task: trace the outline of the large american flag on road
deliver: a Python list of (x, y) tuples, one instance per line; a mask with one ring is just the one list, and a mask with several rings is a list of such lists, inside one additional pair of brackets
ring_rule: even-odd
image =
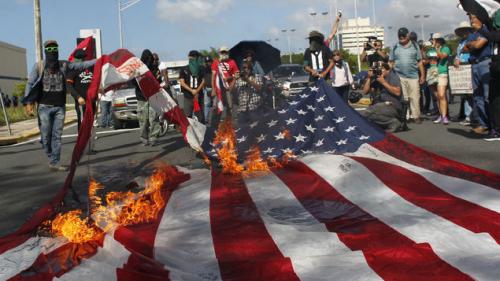
[(121, 227), (92, 243), (74, 244), (61, 238), (37, 237), (31, 232), (22, 232), (0, 239), (0, 280), (297, 280), (498, 280), (500, 275), (500, 176), (437, 156), (382, 132), (374, 127), (343, 102), (323, 81), (303, 93), (284, 107), (242, 127), (237, 132), (238, 149), (243, 156), (252, 145), (258, 145), (263, 156), (280, 158), (284, 153), (299, 156), (281, 168), (265, 172), (228, 175), (216, 171), (179, 169), (177, 176), (182, 183), (164, 188), (162, 195), (166, 202), (157, 219), (147, 224)]

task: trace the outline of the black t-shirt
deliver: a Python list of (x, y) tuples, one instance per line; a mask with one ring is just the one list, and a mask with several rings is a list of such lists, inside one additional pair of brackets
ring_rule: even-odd
[(39, 101), (40, 104), (58, 106), (64, 107), (66, 103), (66, 91), (64, 75), (59, 69), (56, 72), (52, 73), (47, 69), (44, 70), (43, 76), (41, 81), (42, 85), (42, 89), (41, 94)]
[(67, 81), (73, 85), (74, 90), (76, 90), (76, 93), (72, 93), (73, 98), (78, 98), (74, 96), (76, 95), (79, 96), (85, 99), (86, 99), (88, 88), (89, 88), (92, 81), (93, 75), (93, 66), (92, 68), (88, 68), (83, 71), (79, 72), (71, 72), (67, 77)]
[[(193, 76), (190, 71), (188, 67), (185, 67), (180, 73), (180, 74), (179, 78), (184, 80), (185, 83), (192, 89), (197, 89), (202, 82), (203, 80), (204, 72), (202, 68), (198, 76)], [(182, 88), (183, 95), (184, 97), (189, 99), (193, 99), (193, 95), (186, 89)]]
[(304, 53), (304, 65), (312, 68), (319, 72), (322, 72), (327, 69), (330, 63), (330, 59), (332, 59), (332, 53), (330, 49), (326, 46), (322, 45), (319, 51), (313, 52), (308, 47)]
[[(398, 110), (402, 110), (401, 97), (402, 96), (397, 96), (390, 93), (385, 87), (381, 85), (378, 81), (374, 80), (371, 85), (371, 88), (373, 88), (375, 92), (379, 94), (378, 98), (375, 102), (385, 102), (387, 101), (394, 105)], [(390, 85), (398, 87), (401, 87), (400, 77), (398, 75), (395, 71), (391, 71), (385, 78), (385, 79)]]
[(204, 75), (205, 87), (208, 88), (212, 88), (212, 71), (210, 66), (204, 68)]

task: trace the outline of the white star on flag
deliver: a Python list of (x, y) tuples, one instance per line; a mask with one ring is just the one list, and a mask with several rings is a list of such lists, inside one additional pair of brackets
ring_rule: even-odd
[(341, 140), (336, 142), (336, 143), (338, 146), (342, 145), (346, 145), (348, 140), (346, 138), (345, 140)]
[(325, 118), (323, 117), (325, 116), (321, 115), (315, 118), (315, 120), (316, 122), (321, 121)]
[(308, 97), (308, 95), (307, 94), (303, 94), (299, 96), (303, 99), (304, 99)]
[(293, 152), (294, 151), (289, 148), (285, 148), (287, 149), (282, 149), (282, 152), (285, 154), (292, 154)]
[(289, 125), (293, 124), (298, 120), (296, 119), (288, 118), (290, 119), (286, 120), (287, 125)]
[(356, 128), (356, 126), (350, 126), (349, 128), (344, 131), (347, 132), (351, 132), (355, 130)]
[(278, 135), (274, 136), (276, 139), (277, 140), (284, 140), (285, 138), (285, 134), (282, 132), (281, 131)]
[(258, 125), (258, 121), (253, 122), (255, 123), (250, 124), (250, 128), (252, 128), (252, 129)]
[(243, 136), (239, 139), (237, 139), (237, 142), (240, 143), (245, 142), (247, 138), (246, 136)]
[(269, 128), (270, 128), (276, 125), (277, 123), (278, 125), (278, 121), (277, 120), (273, 120), (268, 123), (267, 124)]
[(334, 132), (334, 129), (336, 128), (332, 127), (329, 126), (329, 127), (322, 129), (326, 132)]
[(334, 119), (334, 120), (336, 123), (340, 123), (344, 122), (344, 121), (346, 117), (339, 117), (338, 119)]
[(287, 109), (284, 109), (277, 112), (280, 114), (286, 114), (288, 110)]
[(300, 133), (298, 136), (294, 136), (294, 137), (297, 143), (298, 142), (305, 142), (306, 136), (302, 136)]
[(307, 112), (302, 110), (302, 109), (298, 110), (297, 109), (297, 113), (300, 115), (306, 115), (307, 113)]
[(289, 105), (293, 106), (299, 104), (299, 102), (297, 101), (292, 101), (288, 103), (290, 104)]
[(311, 92), (318, 92), (319, 90), (319, 88), (314, 86), (315, 87), (312, 87), (310, 88)]
[(335, 107), (330, 106), (326, 108), (325, 107), (325, 112), (333, 112), (335, 108)]
[(315, 145), (315, 147), (319, 147), (323, 145), (324, 143), (324, 139), (322, 139), (318, 141)]
[(312, 127), (312, 123), (311, 125), (307, 125), (305, 126), (307, 131), (311, 131), (309, 132), (314, 133), (316, 130), (316, 128)]
[(359, 140), (367, 140), (371, 137), (367, 136), (364, 136), (364, 135), (360, 137), (359, 136)]
[(262, 134), (260, 136), (256, 138), (258, 143), (260, 143), (264, 141), (265, 141), (266, 137), (266, 135)]
[(318, 103), (319, 103), (325, 100), (325, 96), (322, 96), (316, 100)]
[(307, 108), (312, 111), (313, 111), (313, 112), (317, 109), (311, 105), (307, 105)]
[(268, 148), (266, 148), (268, 149), (263, 152), (265, 154), (269, 154), (273, 152), (274, 148), (270, 147)]

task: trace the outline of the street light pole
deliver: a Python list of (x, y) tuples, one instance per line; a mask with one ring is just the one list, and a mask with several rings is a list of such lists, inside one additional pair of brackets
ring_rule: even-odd
[(357, 53), (358, 71), (359, 72), (361, 72), (361, 61), (360, 57), (359, 38), (359, 26), (358, 17), (357, 4), (357, 0), (354, 0), (354, 6), (356, 22), (356, 37)]
[(310, 15), (312, 16), (313, 20), (313, 29), (316, 29), (316, 25), (315, 16), (318, 14), (315, 12), (311, 12)]
[(375, 0), (372, 0), (372, 5), (373, 21), (373, 25), (375, 28), (375, 38), (376, 36), (378, 40), (378, 33), (376, 23), (376, 15), (375, 4)]
[(119, 24), (120, 44), (120, 48), (123, 48), (123, 40), (122, 21), (122, 17), (121, 13), (125, 10), (141, 1), (142, 0), (129, 0), (128, 2), (122, 3), (122, 0), (117, 0), (118, 4), (118, 18)]
[(41, 23), (40, 2), (40, 0), (34, 0), (34, 17), (35, 39), (35, 43), (36, 59), (39, 71), (40, 71), (40, 73), (43, 68), (43, 57), (42, 40)]
[(421, 19), (421, 38), (423, 41), (425, 36), (424, 27), (424, 20), (429, 18), (431, 16), (429, 15), (414, 15), (414, 18), (418, 20), (419, 19)]
[(286, 35), (287, 39), (288, 45), (289, 63), (291, 64), (292, 62), (291, 45), (290, 36), (288, 32), (288, 31), (293, 32), (296, 30), (294, 29), (289, 29), (291, 30), (282, 29), (284, 30), (280, 30)]

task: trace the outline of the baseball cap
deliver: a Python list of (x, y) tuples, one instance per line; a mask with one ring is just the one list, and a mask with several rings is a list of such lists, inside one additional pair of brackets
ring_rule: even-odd
[(405, 27), (403, 27), (399, 29), (398, 32), (398, 37), (404, 37), (408, 35), (409, 34), (409, 30)]
[(433, 33), (432, 38), (433, 39), (435, 39), (444, 38), (441, 33)]
[(48, 40), (44, 42), (44, 48), (48, 46), (58, 46), (58, 44), (56, 40)]
[(221, 46), (219, 49), (219, 53), (224, 52), (229, 52), (229, 48), (226, 46)]
[(198, 51), (194, 50), (191, 50), (188, 55), (190, 57), (199, 57), (199, 55), (200, 55)]

